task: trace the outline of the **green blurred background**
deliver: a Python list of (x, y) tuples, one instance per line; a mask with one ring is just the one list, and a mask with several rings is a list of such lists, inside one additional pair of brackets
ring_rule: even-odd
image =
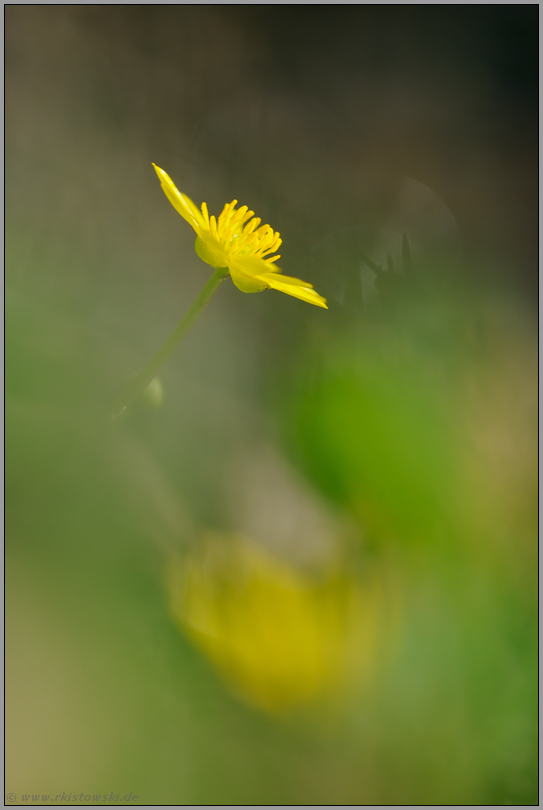
[[(17, 795), (134, 793), (145, 804), (537, 804), (536, 536), (537, 6), (195, 6), (13, 5), (6, 7), (6, 587), (6, 790)], [(373, 631), (378, 643), (358, 651), (372, 671), (346, 689), (330, 685), (328, 698), (276, 714), (250, 704), (172, 617), (165, 571), (173, 554), (185, 565), (208, 532), (244, 535), (309, 583), (338, 572), (377, 603)], [(164, 341), (210, 275), (193, 250), (194, 235), (161, 192), (151, 161), (165, 169), (181, 190), (216, 214), (235, 197), (281, 233), (283, 272), (310, 281), (329, 302), (329, 312), (275, 292), (247, 295), (225, 282), (160, 376), (165, 394), (160, 408), (143, 398), (113, 436), (96, 439), (94, 423)], [(411, 246), (413, 270), (401, 255), (404, 232)]]

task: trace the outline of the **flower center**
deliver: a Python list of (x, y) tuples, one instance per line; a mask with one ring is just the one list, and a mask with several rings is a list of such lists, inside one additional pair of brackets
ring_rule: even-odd
[(236, 210), (237, 200), (233, 201), (225, 206), (217, 221), (214, 216), (209, 217), (206, 204), (202, 203), (202, 213), (212, 235), (227, 252), (229, 257), (237, 255), (252, 255), (260, 258), (269, 257), (264, 260), (270, 263), (276, 261), (280, 256), (268, 256), (277, 250), (282, 242), (279, 233), (275, 232), (269, 225), (260, 225), (261, 219), (254, 216), (254, 212), (249, 210), (246, 205)]

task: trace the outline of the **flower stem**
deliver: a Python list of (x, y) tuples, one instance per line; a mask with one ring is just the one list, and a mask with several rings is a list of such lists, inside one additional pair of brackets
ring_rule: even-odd
[(223, 279), (227, 276), (228, 272), (226, 268), (217, 268), (214, 272), (189, 309), (170, 336), (143, 370), (121, 395), (113, 402), (108, 415), (110, 429), (122, 420), (133, 403), (145, 390), (172, 354), (209, 301), (211, 297)]

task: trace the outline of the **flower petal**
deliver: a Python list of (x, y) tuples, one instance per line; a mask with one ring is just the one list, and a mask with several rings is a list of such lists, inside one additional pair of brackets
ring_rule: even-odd
[(248, 293), (259, 292), (265, 289), (269, 286), (267, 282), (261, 279), (255, 274), (251, 273), (247, 265), (247, 259), (253, 259), (260, 264), (261, 260), (250, 257), (236, 257), (235, 261), (230, 259), (229, 268), (232, 279), (235, 285), (242, 291)]
[(313, 285), (300, 279), (284, 275), (278, 266), (270, 269), (266, 265), (266, 270), (258, 275), (268, 277), (269, 275), (272, 281), (277, 281), (286, 284), (308, 288), (313, 288)]
[(298, 279), (274, 273), (264, 273), (259, 277), (266, 282), (272, 288), (320, 307), (328, 309), (325, 298), (321, 296), (313, 289), (311, 285)]
[(240, 272), (247, 276), (252, 277), (262, 276), (263, 274), (273, 272), (267, 262), (257, 256), (251, 255), (243, 255), (237, 254), (229, 260), (233, 263)]
[(218, 243), (211, 236), (208, 232), (203, 232), (202, 235), (198, 235), (195, 241), (195, 250), (197, 254), (203, 261), (216, 268), (228, 267), (228, 260), (224, 251)]
[(327, 308), (325, 299), (314, 291), (311, 284), (296, 278), (283, 275), (278, 267), (270, 268), (269, 263), (255, 256), (236, 256), (235, 260), (231, 260), (229, 267), (233, 281), (243, 292), (255, 292), (270, 287), (320, 307)]
[(183, 218), (185, 218), (197, 233), (207, 228), (206, 224), (201, 212), (189, 198), (178, 190), (171, 179), (166, 172), (153, 163), (153, 166), (161, 182), (162, 189), (173, 206)]

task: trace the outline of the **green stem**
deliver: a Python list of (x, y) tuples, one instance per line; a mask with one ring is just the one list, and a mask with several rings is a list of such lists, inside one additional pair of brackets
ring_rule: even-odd
[(215, 271), (189, 309), (170, 336), (147, 365), (140, 373), (133, 382), (113, 403), (109, 412), (109, 423), (110, 427), (117, 424), (126, 414), (129, 408), (133, 403), (145, 390), (172, 354), (209, 301), (215, 291), (228, 272), (226, 268), (220, 268)]

